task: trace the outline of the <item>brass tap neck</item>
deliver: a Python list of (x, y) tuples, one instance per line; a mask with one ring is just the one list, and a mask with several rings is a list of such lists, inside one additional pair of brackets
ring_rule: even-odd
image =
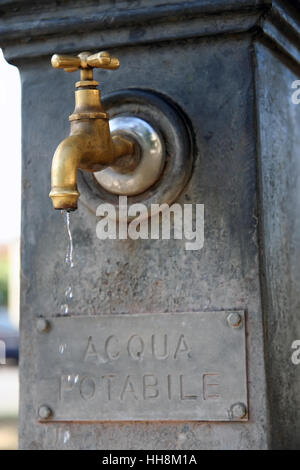
[(81, 69), (80, 72), (80, 81), (77, 81), (75, 85), (76, 89), (81, 88), (96, 89), (96, 88), (99, 84), (99, 82), (93, 79), (93, 69)]
[(93, 69), (91, 68), (89, 69), (81, 69), (80, 72), (80, 77), (81, 81), (93, 81)]
[(71, 122), (73, 121), (91, 119), (108, 119), (109, 117), (107, 113), (103, 109), (101, 102), (101, 93), (99, 89), (97, 89), (98, 82), (92, 79), (90, 80), (81, 80), (76, 83), (75, 98), (75, 108), (73, 114), (68, 118)]

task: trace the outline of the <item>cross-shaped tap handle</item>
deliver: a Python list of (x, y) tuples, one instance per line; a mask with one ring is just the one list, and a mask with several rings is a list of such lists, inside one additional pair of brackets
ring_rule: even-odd
[(51, 63), (54, 68), (62, 68), (68, 72), (73, 72), (79, 70), (90, 70), (94, 68), (98, 68), (109, 69), (113, 70), (118, 68), (120, 64), (118, 58), (112, 57), (110, 55), (107, 51), (102, 51), (94, 54), (90, 54), (90, 52), (82, 52), (76, 56), (63, 55), (55, 54), (52, 56)]

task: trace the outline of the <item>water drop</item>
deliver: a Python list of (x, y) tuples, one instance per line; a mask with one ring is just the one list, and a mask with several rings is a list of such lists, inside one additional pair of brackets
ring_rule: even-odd
[(68, 314), (69, 310), (69, 308), (68, 304), (62, 304), (61, 307), (61, 313), (65, 315)]
[(65, 444), (69, 441), (70, 437), (70, 433), (69, 431), (65, 431), (63, 441), (64, 445)]
[[(68, 271), (66, 274), (67, 278), (71, 274), (70, 271), (74, 266), (73, 257), (73, 242), (70, 224), (70, 212), (63, 210), (61, 212), (64, 219), (67, 237), (68, 237), (68, 244), (65, 259), (66, 266), (68, 267)], [(69, 302), (73, 297), (73, 292), (72, 287), (70, 284), (65, 291), (65, 296), (64, 303), (60, 306), (62, 314), (67, 315), (69, 312)]]
[(73, 293), (72, 288), (70, 285), (65, 291), (65, 295), (66, 299), (72, 299), (73, 297)]
[(64, 354), (66, 348), (66, 344), (61, 344), (59, 347), (59, 352), (60, 354)]
[(66, 262), (70, 267), (71, 269), (74, 265), (73, 260), (73, 241), (70, 226), (70, 212), (66, 211), (64, 211), (66, 227), (69, 240), (69, 244), (68, 249), (66, 256)]

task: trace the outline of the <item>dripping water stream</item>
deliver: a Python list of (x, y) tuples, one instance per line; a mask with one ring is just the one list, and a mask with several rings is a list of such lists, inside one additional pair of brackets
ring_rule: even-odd
[(70, 224), (70, 212), (63, 210), (61, 212), (64, 219), (65, 226), (67, 237), (68, 242), (66, 254), (65, 259), (66, 271), (67, 269), (66, 275), (67, 285), (64, 292), (64, 299), (61, 305), (60, 309), (62, 314), (67, 315), (70, 309), (70, 304), (73, 298), (73, 293), (71, 277), (73, 266), (74, 268), (73, 253), (73, 242)]

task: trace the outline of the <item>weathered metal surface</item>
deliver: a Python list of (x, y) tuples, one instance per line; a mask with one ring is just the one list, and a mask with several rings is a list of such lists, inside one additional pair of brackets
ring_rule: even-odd
[[(41, 3), (1, 1), (1, 42), (6, 58), (20, 66), (22, 79), (23, 111), (22, 262), (20, 398), (20, 447), (28, 449), (264, 449), (270, 446), (299, 446), (299, 414), (297, 410), (297, 368), (292, 367), (286, 346), (296, 335), (296, 290), (287, 275), (299, 266), (292, 234), (297, 210), (291, 179), (297, 177), (295, 134), (296, 106), (287, 106), (291, 81), (299, 77), (290, 75), (283, 53), (299, 63), (297, 13), (288, 6), (299, 4), (298, 0), (278, 1), (235, 0), (195, 0), (188, 2), (141, 0), (137, 3), (111, 0), (97, 4), (91, 0), (58, 3), (51, 0)], [(98, 240), (95, 234), (95, 217), (82, 205), (70, 220), (75, 247), (72, 283), (74, 295), (73, 313), (78, 315), (235, 309), (247, 309), (248, 375), (250, 419), (247, 423), (149, 422), (95, 422), (87, 423), (57, 422), (46, 425), (38, 420), (36, 359), (38, 354), (34, 341), (37, 319), (42, 313), (49, 318), (59, 312), (65, 289), (68, 285), (63, 261), (65, 254), (64, 232), (60, 214), (54, 212), (48, 199), (50, 164), (57, 140), (64, 138), (68, 130), (67, 115), (74, 102), (67, 74), (58, 74), (49, 66), (49, 56), (55, 51), (74, 53), (83, 50), (108, 49), (119, 56), (122, 66), (119, 72), (97, 71), (97, 78), (104, 82), (103, 97), (120, 89), (151, 90), (167, 98), (178, 106), (191, 125), (195, 146), (195, 159), (191, 179), (176, 202), (205, 204), (205, 241), (203, 249), (195, 252), (185, 251), (180, 240), (160, 241)], [(263, 332), (262, 308), (260, 274), (259, 251), (265, 256), (269, 303), (265, 313), (266, 336)], [(259, 30), (272, 46), (272, 61), (261, 56), (253, 61), (253, 41), (260, 37)], [(257, 162), (262, 164), (262, 194), (257, 189)], [(261, 228), (269, 218), (276, 228), (268, 222), (263, 236), (257, 238), (257, 223)], [(240, 403), (230, 410), (235, 417), (244, 412)], [(286, 246), (281, 227), (290, 235), (293, 244)], [(269, 404), (266, 400), (265, 369), (269, 378)], [(257, 146), (256, 131), (263, 127), (265, 136), (260, 135), (261, 146)], [(40, 408), (38, 413), (51, 419), (51, 409)], [(266, 99), (255, 104), (255, 89)], [(283, 198), (281, 217), (278, 211), (278, 195)], [(273, 432), (279, 433), (275, 443), (269, 444)], [(292, 288), (294, 301), (288, 306)], [(281, 54), (275, 55), (279, 45)], [(256, 83), (253, 72), (257, 68)], [(284, 133), (289, 142), (280, 137)], [(285, 174), (287, 183), (281, 184)]]
[[(245, 333), (243, 312), (239, 312), (241, 320), (238, 326), (232, 326), (228, 320), (231, 311), (173, 314), (110, 315), (94, 317), (58, 317), (52, 319), (47, 333), (37, 333), (38, 369), (37, 409), (41, 420), (48, 419), (61, 421), (150, 420), (187, 420), (222, 421), (247, 419), (247, 395), (245, 349)], [(43, 414), (44, 408), (51, 411)]]
[(259, 68), (256, 74), (257, 86), (257, 102), (261, 123), (259, 132), (260, 150), (258, 157), (261, 189), (262, 207), (268, 207), (263, 216), (261, 230), (264, 249), (263, 255), (264, 283), (264, 296), (267, 323), (266, 336), (268, 344), (266, 359), (266, 368), (269, 384), (269, 403), (271, 422), (271, 447), (275, 449), (300, 449), (300, 365), (294, 365), (291, 359), (293, 341), (300, 338), (300, 323), (299, 319), (300, 305), (299, 287), (300, 283), (300, 221), (299, 217), (300, 207), (300, 135), (299, 131), (300, 115), (300, 105), (293, 102), (292, 97), (294, 90), (291, 85), (300, 78), (300, 71), (289, 69), (261, 44), (257, 44), (255, 50), (256, 58)]
[[(196, 155), (191, 179), (176, 203), (205, 203), (205, 239), (203, 250), (186, 251), (182, 240), (99, 240), (96, 236), (96, 218), (82, 204), (70, 220), (74, 246), (74, 266), (70, 280), (64, 268), (66, 243), (61, 213), (53, 211), (48, 195), (51, 160), (57, 141), (66, 135), (68, 123), (66, 118), (73, 103), (73, 94), (69, 89), (69, 77), (52, 69), (47, 58), (38, 64), (39, 81), (36, 68), (28, 65), (23, 67), (23, 107), (27, 117), (23, 122), (23, 184), (21, 357), (20, 447), (28, 449), (126, 449), (130, 448), (159, 449), (173, 448), (190, 449), (216, 449), (267, 448), (268, 426), (266, 405), (262, 322), (260, 302), (256, 203), (256, 160), (254, 127), (252, 65), (249, 40), (227, 37), (226, 41), (181, 43), (163, 44), (131, 49), (123, 48), (119, 74), (112, 72), (105, 84), (104, 95), (123, 88), (135, 88), (157, 90), (175, 102), (187, 115), (194, 131)], [(71, 284), (73, 289), (73, 304), (70, 310), (74, 315), (91, 315), (218, 310), (247, 310), (248, 373), (249, 414), (251, 418), (248, 422), (227, 422), (223, 425), (194, 421), (166, 422), (97, 422), (85, 423), (59, 422), (46, 425), (37, 420), (37, 378), (35, 361), (38, 356), (34, 340), (37, 318), (42, 314), (47, 318), (57, 315), (65, 298), (65, 290)], [(144, 69), (152, 70), (158, 62), (162, 65), (160, 73), (145, 73)], [(59, 102), (67, 99), (64, 114), (58, 114)], [(43, 100), (35, 100), (36, 96), (47, 96), (47, 114)], [(133, 54), (139, 65), (132, 74)], [(235, 61), (229, 60), (234, 50)]]
[[(96, 218), (82, 204), (71, 218), (71, 227), (74, 244), (74, 266), (70, 280), (64, 266), (66, 243), (61, 213), (53, 211), (48, 195), (51, 160), (57, 141), (66, 135), (68, 123), (66, 118), (73, 103), (73, 94), (70, 90), (68, 76), (51, 69), (48, 57), (38, 64), (39, 76), (35, 66), (22, 67), (23, 85), (23, 107), (27, 117), (23, 122), (23, 185), (21, 357), (20, 446), (27, 449), (126, 449), (130, 448), (157, 449), (175, 448), (186, 449), (224, 449), (267, 448), (268, 428), (265, 388), (263, 337), (260, 298), (257, 236), (256, 187), (256, 153), (254, 128), (252, 67), (250, 43), (247, 39), (228, 38), (224, 41), (180, 43), (163, 44), (131, 49), (123, 48), (119, 74), (112, 72), (106, 83), (104, 95), (125, 87), (156, 90), (169, 97), (187, 114), (194, 132), (196, 155), (191, 179), (176, 203), (205, 203), (205, 238), (203, 250), (186, 251), (182, 240), (99, 240), (96, 236)], [(218, 310), (247, 310), (248, 371), (249, 377), (249, 414), (251, 418), (248, 422), (227, 422), (223, 425), (194, 421), (182, 422), (113, 422), (85, 423), (59, 422), (46, 425), (37, 420), (37, 378), (35, 361), (38, 355), (34, 340), (37, 318), (42, 314), (49, 320), (58, 313), (65, 298), (65, 290), (70, 284), (73, 289), (73, 304), (70, 310), (74, 315), (91, 315)], [(64, 113), (58, 113), (60, 100), (67, 100)], [(153, 69), (159, 61), (161, 68), (160, 73), (144, 73)], [(47, 96), (47, 114), (44, 102), (35, 96)], [(139, 65), (132, 74), (133, 55)]]

